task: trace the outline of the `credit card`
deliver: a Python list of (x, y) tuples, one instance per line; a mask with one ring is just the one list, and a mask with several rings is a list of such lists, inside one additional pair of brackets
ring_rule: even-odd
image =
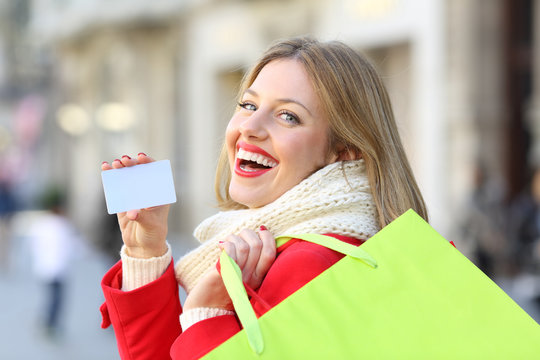
[(171, 165), (169, 160), (162, 160), (146, 164), (141, 164), (129, 167), (102, 171), (102, 180), (106, 201), (108, 213), (113, 214), (130, 210), (140, 209), (173, 203), (177, 202)]

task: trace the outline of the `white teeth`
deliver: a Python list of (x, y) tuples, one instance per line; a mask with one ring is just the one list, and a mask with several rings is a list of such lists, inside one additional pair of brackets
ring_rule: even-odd
[(276, 162), (260, 154), (247, 151), (241, 148), (240, 147), (237, 154), (237, 158), (241, 159), (255, 162), (264, 166), (273, 167), (277, 166)]

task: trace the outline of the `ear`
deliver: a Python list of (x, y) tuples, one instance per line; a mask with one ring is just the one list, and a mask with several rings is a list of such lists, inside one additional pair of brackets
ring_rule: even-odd
[(343, 150), (345, 151), (341, 151), (338, 155), (337, 161), (357, 160), (358, 160), (362, 158), (362, 154), (358, 151), (354, 150)]
[(335, 155), (334, 156), (336, 162), (339, 161), (358, 160), (362, 158), (362, 155), (360, 151), (355, 149), (351, 149), (341, 144), (337, 146)]

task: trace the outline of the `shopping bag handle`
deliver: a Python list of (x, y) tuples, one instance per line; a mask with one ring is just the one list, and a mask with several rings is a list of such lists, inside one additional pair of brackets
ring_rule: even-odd
[[(251, 349), (257, 354), (261, 354), (264, 349), (264, 342), (261, 330), (255, 313), (251, 305), (245, 288), (242, 281), (242, 274), (241, 270), (234, 260), (228, 256), (226, 252), (222, 251), (220, 257), (221, 275), (227, 291), (232, 301), (237, 315), (245, 331)], [(372, 268), (377, 268), (377, 263), (375, 259), (360, 247), (349, 244), (329, 236), (316, 234), (303, 234), (299, 235), (289, 235), (276, 238), (276, 244), (278, 247), (292, 239), (300, 239), (324, 246), (328, 248), (360, 260)]]
[(264, 344), (261, 330), (254, 311), (251, 305), (246, 291), (242, 281), (242, 274), (240, 268), (232, 258), (223, 250), (220, 257), (221, 276), (227, 291), (232, 302), (237, 315), (247, 335), (249, 345), (256, 354), (261, 354), (264, 348)]
[(292, 235), (281, 236), (275, 239), (277, 248), (292, 239), (299, 239), (320, 245), (343, 254), (348, 255), (361, 261), (373, 268), (377, 268), (377, 263), (375, 259), (361, 247), (350, 244), (330, 236), (310, 233), (306, 234)]

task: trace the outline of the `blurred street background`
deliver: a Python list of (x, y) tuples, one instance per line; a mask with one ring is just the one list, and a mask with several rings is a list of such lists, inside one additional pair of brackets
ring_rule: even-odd
[[(501, 286), (538, 322), (540, 315), (540, 0), (157, 0), (0, 0), (0, 304), (1, 308), (0, 359), (118, 359), (113, 331), (100, 329), (101, 277), (117, 259), (121, 243), (115, 216), (107, 216), (101, 183), (100, 163), (143, 152), (157, 159), (171, 159), (179, 202), (172, 207), (169, 228), (175, 258), (196, 245), (190, 233), (201, 220), (214, 213), (213, 186), (214, 170), (225, 127), (234, 108), (236, 91), (243, 74), (267, 46), (278, 38), (308, 34), (323, 40), (339, 39), (367, 54), (380, 71), (389, 90), (405, 147), (427, 203), (432, 226)], [(55, 274), (67, 275), (54, 282)]]

